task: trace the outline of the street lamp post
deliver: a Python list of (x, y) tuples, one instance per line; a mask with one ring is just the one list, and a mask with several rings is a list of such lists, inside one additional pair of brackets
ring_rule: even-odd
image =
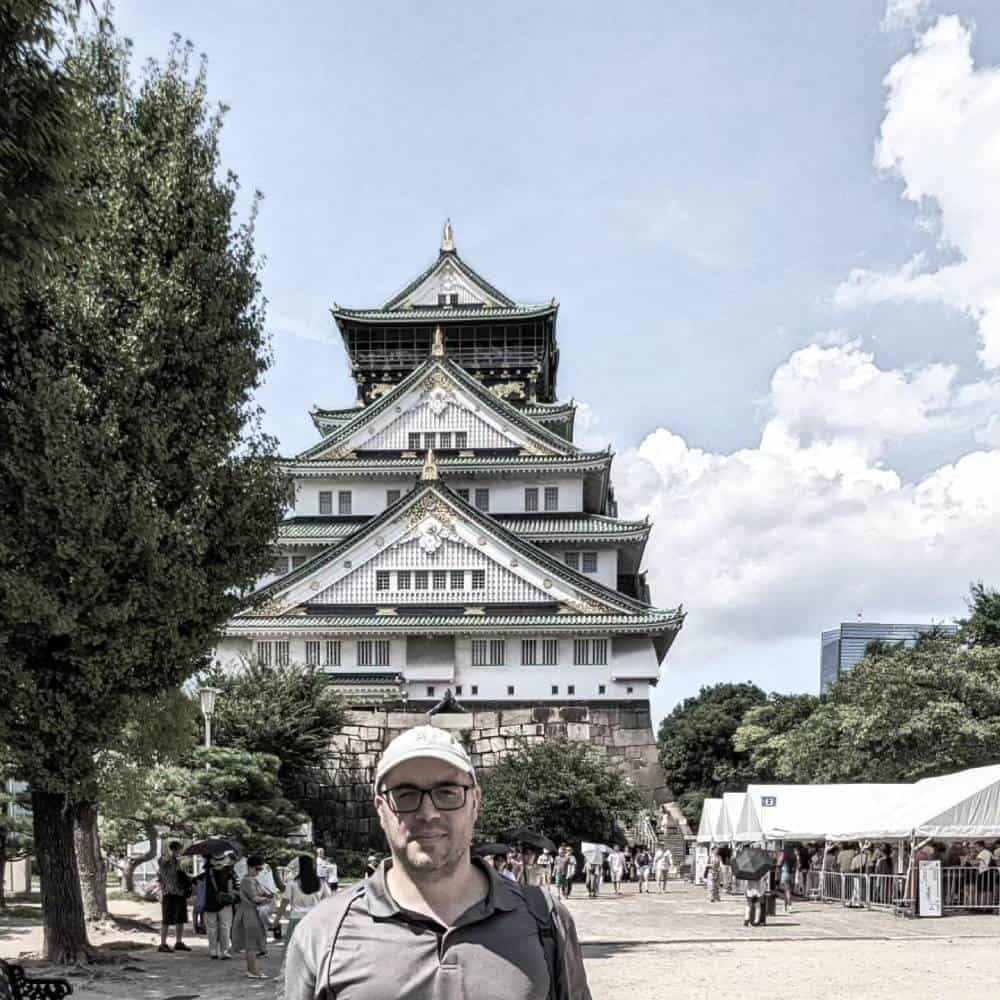
[(201, 710), (205, 720), (205, 741), (204, 745), (206, 749), (210, 749), (212, 745), (212, 732), (211, 728), (217, 696), (220, 693), (219, 689), (211, 687), (200, 687), (199, 692)]

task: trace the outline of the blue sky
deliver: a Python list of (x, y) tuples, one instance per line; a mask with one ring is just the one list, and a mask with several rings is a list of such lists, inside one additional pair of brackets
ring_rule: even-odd
[[(997, 362), (989, 347), (994, 267), (980, 234), (996, 207), (984, 177), (955, 167), (988, 160), (1000, 120), (988, 73), (1000, 59), (1000, 18), (991, 2), (929, 4), (915, 0), (879, 2), (795, 3), (470, 4), (120, 2), (114, 19), (140, 60), (163, 55), (175, 31), (208, 56), (210, 93), (231, 107), (223, 135), (224, 164), (265, 195), (258, 231), (276, 360), (260, 399), (286, 453), (313, 443), (309, 405), (351, 405), (354, 393), (328, 307), (380, 303), (435, 257), (442, 219), (451, 216), (461, 254), (514, 299), (560, 301), (560, 392), (589, 404), (589, 439), (614, 445), (623, 513), (649, 512), (659, 523), (647, 559), (656, 600), (691, 611), (653, 704), (659, 712), (711, 680), (750, 678), (781, 691), (818, 688), (819, 627), (855, 617), (949, 617), (960, 612), (967, 580), (996, 573), (997, 544), (988, 527), (997, 508)], [(956, 106), (922, 97), (922, 84), (949, 76), (969, 88), (969, 100)], [(876, 139), (889, 126), (889, 167), (873, 163)], [(902, 59), (898, 87), (883, 82)]]

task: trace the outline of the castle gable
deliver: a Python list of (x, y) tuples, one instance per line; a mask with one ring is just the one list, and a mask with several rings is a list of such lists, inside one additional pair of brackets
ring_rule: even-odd
[(270, 614), (315, 605), (358, 605), (394, 607), (412, 605), (557, 605), (561, 610), (589, 613), (619, 613), (633, 608), (634, 602), (575, 573), (505, 531), (436, 482), (419, 489), (349, 539), (267, 587), (260, 593)]
[(578, 451), (573, 445), (520, 414), (507, 403), (477, 384), (458, 368), (443, 360), (425, 365), (378, 402), (358, 411), (357, 415), (299, 457), (311, 459), (340, 458), (360, 452), (384, 451), (393, 452), (424, 450), (515, 450), (535, 455), (571, 454)]

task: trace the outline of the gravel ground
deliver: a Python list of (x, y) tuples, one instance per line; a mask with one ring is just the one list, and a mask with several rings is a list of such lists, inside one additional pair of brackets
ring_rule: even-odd
[[(701, 890), (674, 884), (667, 894), (638, 895), (631, 885), (620, 898), (607, 893), (596, 901), (577, 894), (569, 901), (578, 926), (595, 1000), (658, 1000), (667, 994), (683, 997), (711, 996), (713, 1000), (743, 1000), (759, 991), (770, 1000), (937, 1000), (958, 995), (963, 1000), (996, 1000), (1000, 995), (997, 970), (1000, 916), (989, 914), (929, 920), (903, 920), (884, 914), (813, 903), (796, 904), (792, 913), (772, 918), (766, 928), (743, 928), (740, 901), (732, 898), (711, 905)], [(221, 962), (208, 959), (204, 937), (188, 937), (193, 953), (164, 955), (155, 953), (157, 906), (120, 901), (112, 906), (127, 924), (93, 935), (94, 942), (122, 955), (120, 963), (69, 971), (79, 1000), (247, 1000), (273, 997), (274, 982), (246, 980), (241, 961)], [(40, 929), (34, 921), (12, 918), (0, 921), (0, 956), (15, 960), (40, 948)], [(264, 968), (276, 976), (282, 957), (280, 944), (272, 946)], [(39, 966), (31, 972), (50, 973)]]

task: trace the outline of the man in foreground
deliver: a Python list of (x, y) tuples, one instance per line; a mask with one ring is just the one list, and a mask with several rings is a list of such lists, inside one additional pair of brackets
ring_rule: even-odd
[(430, 997), (460, 1000), (591, 1000), (572, 917), (551, 895), (535, 887), (512, 884), (469, 853), (473, 830), (482, 795), (466, 750), (445, 730), (423, 725), (400, 735), (386, 748), (375, 775), (376, 809), (392, 853), (362, 885), (318, 905), (299, 925), (286, 955), (285, 1000), (423, 1000)]

